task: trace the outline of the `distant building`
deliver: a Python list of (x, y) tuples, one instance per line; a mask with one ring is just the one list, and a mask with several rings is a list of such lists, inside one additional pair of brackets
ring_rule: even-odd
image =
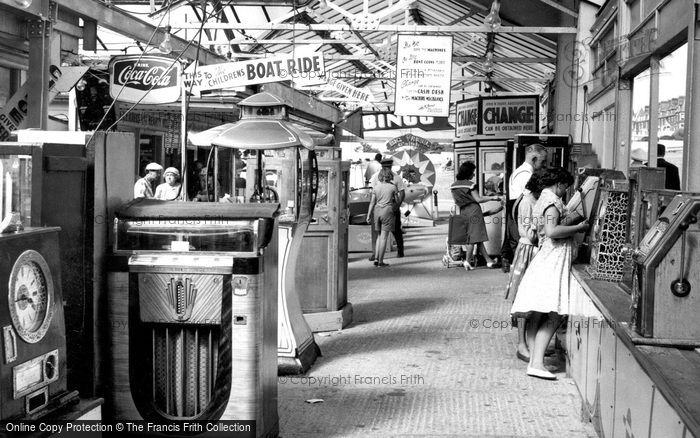
[[(684, 126), (685, 118), (685, 96), (680, 96), (659, 103), (659, 116), (657, 133), (660, 140), (667, 139), (679, 139)], [(648, 105), (634, 114), (632, 124), (632, 141), (638, 141), (647, 139), (649, 135), (648, 127), (649, 123), (649, 107)]]

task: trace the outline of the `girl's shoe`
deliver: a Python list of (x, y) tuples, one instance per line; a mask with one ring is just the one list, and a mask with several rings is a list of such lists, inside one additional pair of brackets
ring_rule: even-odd
[(468, 271), (473, 270), (475, 269), (473, 265), (467, 261), (465, 260), (463, 263), (464, 268)]
[(557, 380), (557, 376), (550, 372), (545, 370), (542, 370), (529, 366), (528, 365), (526, 373), (528, 376), (535, 377), (547, 380)]
[(494, 258), (492, 262), (487, 262), (486, 264), (487, 268), (491, 269), (500, 268), (501, 266), (497, 258)]

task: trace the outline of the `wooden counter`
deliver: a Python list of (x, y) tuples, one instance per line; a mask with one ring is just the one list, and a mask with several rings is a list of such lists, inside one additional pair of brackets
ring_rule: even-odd
[(696, 350), (643, 345), (645, 340), (629, 329), (631, 297), (615, 283), (594, 280), (586, 273), (584, 265), (575, 265), (572, 270), (571, 299), (573, 312), (569, 319), (570, 328), (567, 333), (567, 366), (581, 393), (587, 413), (600, 436), (629, 436), (700, 437), (700, 353)]

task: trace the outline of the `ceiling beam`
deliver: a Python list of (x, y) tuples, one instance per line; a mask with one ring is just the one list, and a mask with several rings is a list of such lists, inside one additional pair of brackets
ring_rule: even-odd
[[(59, 7), (64, 8), (85, 19), (97, 21), (99, 26), (144, 43), (148, 42), (156, 31), (156, 27), (140, 19), (117, 7), (108, 7), (102, 3), (92, 0), (55, 0)], [(213, 64), (227, 59), (203, 47), (197, 50), (196, 43), (191, 43), (172, 34), (171, 39), (174, 53), (184, 51), (182, 56), (191, 59), (197, 59), (204, 64)], [(164, 30), (158, 30), (150, 44), (162, 41)]]
[(578, 13), (552, 0), (539, 0), (540, 2), (545, 4), (569, 15), (573, 17), (574, 18), (578, 18)]
[[(553, 57), (495, 57), (492, 59), (494, 63), (546, 63), (555, 64), (557, 59)], [(482, 62), (487, 58), (476, 56), (453, 56), (453, 62)]]
[[(277, 24), (266, 24), (204, 23), (204, 29), (234, 29), (257, 30), (290, 31), (313, 31), (384, 32), (432, 32), (455, 33), (504, 33), (527, 34), (577, 34), (577, 27), (551, 27), (503, 26), (495, 31), (485, 25), (473, 26), (448, 26), (430, 25), (426, 26), (410, 25), (379, 25), (377, 29), (356, 29), (346, 24), (289, 24), (285, 23)], [(199, 29), (202, 23), (170, 23), (173, 29)], [(77, 0), (58, 0), (62, 1), (79, 1)]]

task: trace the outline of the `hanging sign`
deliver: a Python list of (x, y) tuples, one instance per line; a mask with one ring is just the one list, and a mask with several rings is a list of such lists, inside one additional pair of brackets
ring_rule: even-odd
[(424, 131), (453, 130), (454, 126), (450, 125), (447, 118), (441, 117), (429, 117), (401, 116), (388, 112), (373, 112), (363, 114), (363, 127), (364, 131), (375, 131), (414, 128), (418, 128)]
[(401, 147), (407, 147), (416, 148), (424, 150), (429, 150), (433, 148), (433, 143), (425, 138), (413, 135), (409, 133), (395, 138), (390, 140), (386, 144), (388, 151), (393, 151)]
[[(11, 132), (20, 129), (24, 127), (28, 109), (28, 84), (26, 81), (13, 95), (6, 103), (4, 107), (0, 110), (0, 141), (5, 141), (11, 136)], [(50, 65), (49, 69), (48, 96), (48, 101), (51, 102), (59, 92), (68, 92), (76, 83), (87, 71), (89, 67), (81, 66), (74, 66), (76, 67)]]
[(303, 54), (296, 53), (293, 58), (291, 54), (259, 59), (215, 64), (197, 67), (196, 71), (192, 65), (185, 72), (184, 84), (188, 89), (192, 86), (192, 94), (198, 94), (207, 90), (224, 89), (259, 84), (293, 80), (304, 85), (311, 85), (319, 82), (319, 78), (326, 74), (323, 53)]
[(109, 62), (110, 81), (109, 85), (110, 95), (113, 99), (124, 102), (146, 104), (160, 104), (176, 102), (180, 97), (181, 66), (179, 61), (171, 58), (158, 56), (126, 55), (113, 57)]
[(518, 134), (539, 133), (539, 97), (535, 95), (515, 96), (504, 96), (478, 97), (457, 102), (456, 106), (455, 127), (455, 138), (462, 138), (475, 135), (491, 135), (501, 137), (512, 137)]
[(503, 96), (505, 97), (498, 97), (482, 98), (480, 115), (481, 113), (482, 133), (485, 135), (493, 134), (501, 136), (513, 136), (517, 134), (534, 133), (538, 133), (538, 100), (537, 96), (517, 97)]
[(477, 134), (478, 130), (479, 108), (479, 98), (456, 102), (455, 130), (455, 138), (461, 138)]
[(375, 99), (373, 95), (368, 89), (361, 89), (353, 86), (348, 83), (338, 79), (332, 77), (327, 79), (327, 83), (331, 90), (339, 93), (349, 98), (358, 100), (364, 102), (371, 102)]
[(445, 117), (449, 115), (452, 61), (452, 36), (410, 35), (398, 35), (395, 94), (395, 114), (402, 115)]

